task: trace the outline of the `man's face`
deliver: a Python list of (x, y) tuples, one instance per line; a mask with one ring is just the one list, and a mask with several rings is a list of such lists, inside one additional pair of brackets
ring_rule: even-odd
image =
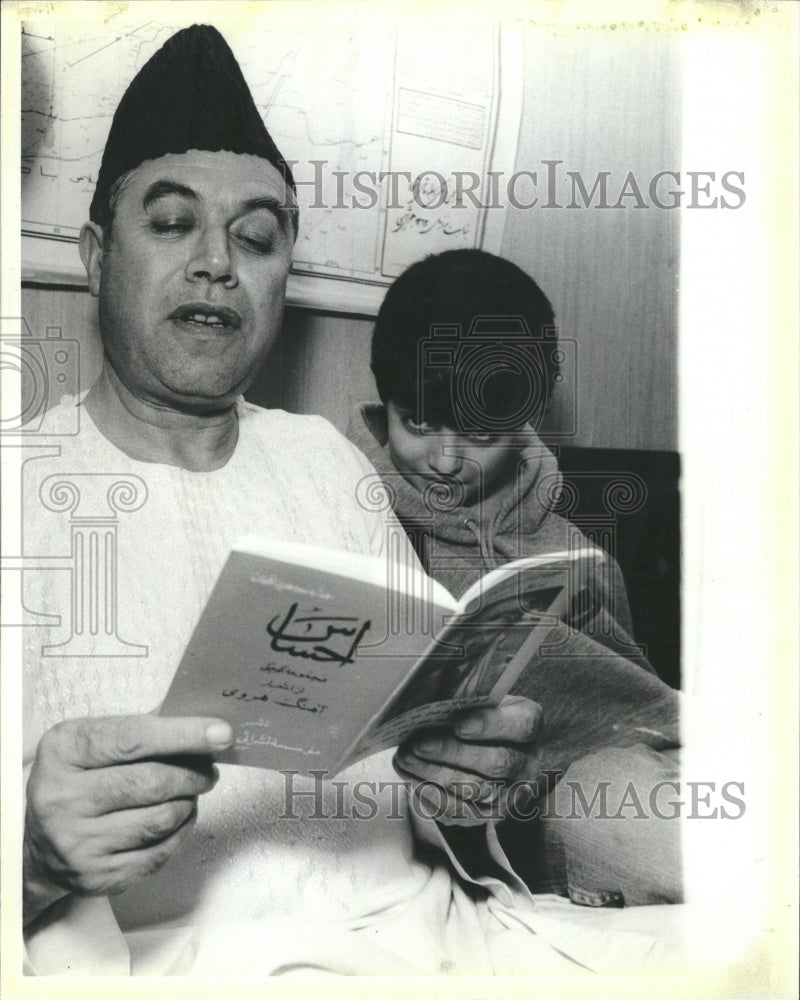
[(277, 170), (262, 158), (225, 152), (192, 151), (144, 162), (127, 178), (116, 202), (110, 242), (101, 253), (99, 276), (92, 291), (99, 295), (100, 328), (106, 352), (119, 378), (136, 397), (167, 408), (198, 412), (225, 408), (249, 385), (279, 331), (291, 258), (293, 234), (284, 181)]
[(435, 482), (456, 484), (455, 504), (470, 505), (486, 499), (514, 476), (516, 459), (520, 450), (513, 444), (515, 434), (464, 434), (448, 428), (416, 423), (412, 412), (389, 400), (387, 407), (388, 440), (391, 459), (398, 471), (416, 488), (421, 491)]

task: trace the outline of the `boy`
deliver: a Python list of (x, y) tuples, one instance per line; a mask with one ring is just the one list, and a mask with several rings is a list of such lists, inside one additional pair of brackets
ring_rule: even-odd
[[(371, 359), (381, 404), (361, 404), (348, 432), (383, 477), (395, 509), (414, 542), (426, 570), (457, 597), (487, 571), (521, 556), (563, 551), (585, 540), (578, 529), (555, 511), (562, 482), (555, 458), (534, 433), (560, 376), (552, 306), (534, 281), (514, 264), (480, 250), (455, 250), (432, 256), (411, 266), (389, 289), (375, 323)], [(595, 596), (617, 623), (616, 635), (629, 643), (632, 627), (623, 579), (611, 557)]]
[[(538, 285), (516, 265), (480, 250), (456, 250), (429, 257), (411, 266), (388, 291), (374, 326), (371, 363), (381, 402), (360, 405), (348, 432), (382, 477), (394, 509), (412, 539), (425, 569), (457, 597), (488, 570), (520, 556), (562, 551), (586, 541), (579, 530), (556, 512), (562, 482), (555, 458), (535, 434), (560, 375), (553, 309)], [(539, 655), (524, 672), (512, 691), (541, 702), (545, 715), (542, 768), (580, 777), (591, 801), (595, 779), (615, 781), (637, 779), (646, 790), (675, 775), (670, 760), (653, 751), (674, 749), (678, 742), (677, 694), (657, 679), (645, 659), (634, 652), (630, 614), (622, 576), (610, 555), (592, 586), (592, 613), (579, 632), (561, 625), (559, 654)], [(677, 825), (666, 831), (661, 824), (610, 824), (616, 839), (613, 852), (597, 836), (598, 824), (522, 823), (510, 820), (503, 823), (501, 837), (516, 866), (537, 890), (569, 892), (574, 901), (594, 905), (675, 901), (680, 897)], [(555, 816), (575, 810), (563, 780), (549, 797)]]

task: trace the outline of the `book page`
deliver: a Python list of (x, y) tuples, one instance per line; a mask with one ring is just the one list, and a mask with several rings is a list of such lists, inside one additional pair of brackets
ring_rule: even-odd
[(591, 596), (592, 588), (587, 584), (589, 559), (572, 559), (568, 557), (560, 562), (502, 574), (500, 582), (479, 600), (473, 600), (468, 609), (446, 622), (435, 643), (426, 653), (423, 661), (413, 672), (360, 741), (356, 751), (358, 756), (400, 743), (416, 730), (445, 723), (457, 712), (480, 705), (497, 704), (510, 689), (552, 631), (562, 621), (577, 629), (595, 609)]

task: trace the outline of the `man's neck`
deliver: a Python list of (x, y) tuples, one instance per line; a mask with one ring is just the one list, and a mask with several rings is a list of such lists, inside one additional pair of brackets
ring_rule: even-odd
[(173, 465), (193, 471), (212, 471), (225, 465), (233, 453), (238, 439), (238, 420), (234, 405), (210, 414), (188, 413), (155, 404), (135, 396), (123, 385), (107, 361), (102, 374), (87, 395), (84, 404), (89, 415), (102, 434), (129, 456), (140, 461)]

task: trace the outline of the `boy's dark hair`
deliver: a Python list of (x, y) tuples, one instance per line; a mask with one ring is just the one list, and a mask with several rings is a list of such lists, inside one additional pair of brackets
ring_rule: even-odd
[(527, 423), (537, 426), (546, 409), (559, 370), (553, 308), (535, 281), (514, 264), (484, 251), (464, 249), (432, 255), (408, 268), (390, 287), (377, 316), (372, 340), (371, 365), (381, 400), (411, 410), (417, 421), (464, 431), (512, 431)]

